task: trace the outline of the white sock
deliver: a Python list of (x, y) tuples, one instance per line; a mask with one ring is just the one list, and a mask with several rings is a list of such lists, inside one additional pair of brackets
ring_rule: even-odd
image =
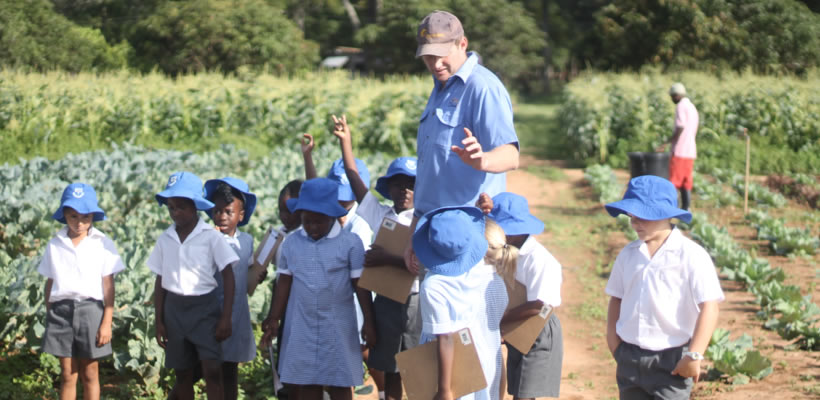
[(378, 394), (379, 400), (385, 400), (385, 392), (383, 391), (379, 391)]

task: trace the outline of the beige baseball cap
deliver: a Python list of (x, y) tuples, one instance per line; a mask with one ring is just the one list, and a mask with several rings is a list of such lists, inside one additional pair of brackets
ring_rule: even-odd
[(673, 84), (670, 89), (669, 92), (670, 95), (675, 95), (686, 96), (686, 90), (683, 84), (679, 82)]
[(436, 10), (424, 17), (418, 27), (417, 36), (418, 47), (417, 48), (416, 57), (420, 57), (426, 55), (431, 55), (440, 57), (444, 57), (450, 54), (454, 42), (464, 36), (464, 33), (462, 25), (458, 18), (449, 12)]

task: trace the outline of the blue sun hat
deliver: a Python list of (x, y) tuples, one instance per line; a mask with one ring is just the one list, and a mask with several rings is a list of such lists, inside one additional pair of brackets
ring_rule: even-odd
[(677, 191), (674, 185), (666, 179), (652, 175), (645, 175), (631, 179), (622, 200), (604, 205), (610, 216), (616, 217), (620, 214), (630, 214), (639, 218), (652, 221), (673, 218), (677, 218), (687, 223), (691, 222), (692, 214), (688, 211), (678, 208)]
[[(300, 210), (310, 211), (330, 216), (336, 218), (346, 215), (349, 212), (339, 204), (337, 198), (338, 198), (339, 184), (328, 178), (314, 178), (304, 182), (300, 190), (298, 198), (294, 199), (289, 199), (287, 203), (288, 208), (293, 212)], [(294, 200), (294, 202), (289, 201)]]
[(391, 162), (385, 175), (377, 179), (375, 190), (387, 200), (392, 200), (390, 197), (388, 184), (390, 178), (396, 175), (406, 175), (414, 178), (416, 177), (417, 163), (417, 157), (400, 157)]
[[(238, 226), (243, 226), (248, 223), (255, 209), (257, 201), (256, 195), (250, 192), (248, 184), (241, 179), (230, 177), (226, 177), (219, 179), (212, 179), (205, 182), (204, 189), (206, 199), (210, 199), (215, 192), (220, 183), (224, 183), (241, 193), (244, 206), (244, 219), (238, 223)], [(207, 210), (206, 214), (213, 219), (212, 210)]]
[(503, 192), (492, 198), (493, 204), (493, 208), (489, 215), (489, 217), (496, 221), (507, 235), (536, 235), (542, 233), (544, 229), (544, 223), (530, 213), (527, 200), (522, 196), (508, 192)]
[(460, 207), (444, 207), (433, 210), (422, 216), (418, 222), (418, 227), (412, 238), (413, 249), (420, 262), (429, 270), (434, 273), (449, 276), (458, 276), (468, 271), (484, 257), (488, 248), (488, 244), (484, 236), (485, 218), (481, 210), (475, 207), (462, 206)]
[(164, 190), (154, 196), (160, 205), (166, 205), (168, 198), (175, 197), (187, 198), (193, 201), (198, 210), (208, 210), (214, 207), (214, 204), (203, 197), (203, 193), (202, 182), (200, 178), (191, 172), (176, 172), (170, 176)]
[[(349, 181), (345, 172), (344, 164), (342, 159), (337, 159), (332, 165), (328, 173), (327, 178), (335, 182), (339, 185), (338, 197), (337, 201), (347, 201), (356, 200), (356, 198)], [(368, 168), (363, 161), (357, 158), (355, 162), (358, 173), (366, 188), (370, 188), (370, 176)]]
[(61, 197), (60, 205), (52, 217), (59, 222), (63, 223), (67, 223), (63, 211), (64, 207), (69, 207), (81, 214), (93, 214), (93, 221), (101, 221), (106, 219), (104, 212), (98, 205), (97, 195), (92, 186), (84, 183), (71, 183), (64, 190)]

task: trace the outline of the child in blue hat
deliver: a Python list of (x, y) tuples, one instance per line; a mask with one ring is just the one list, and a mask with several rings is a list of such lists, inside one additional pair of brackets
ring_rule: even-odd
[(332, 399), (352, 399), (352, 387), (363, 383), (362, 357), (359, 345), (354, 296), (358, 298), (364, 318), (362, 335), (368, 347), (372, 347), (377, 342), (373, 319), (370, 292), (356, 287), (361, 274), (365, 247), (356, 235), (343, 229), (337, 219), (348, 212), (338, 202), (338, 184), (326, 178), (316, 178), (304, 182), (291, 210), (299, 211), (303, 227), (282, 242), (282, 257), (277, 267), (278, 283), (268, 316), (263, 323), (264, 334), (260, 342), (267, 344), (275, 334), (283, 314), (286, 318), (279, 364), (282, 383), (296, 385), (300, 399), (321, 399), (323, 387), (327, 387)]
[[(389, 164), (387, 173), (377, 180), (376, 191), (386, 199), (393, 201), (393, 206), (382, 205), (368, 189), (368, 183), (359, 173), (359, 163), (353, 154), (351, 133), (345, 117), (338, 118), (333, 115), (334, 134), (339, 140), (346, 177), (358, 203), (356, 214), (364, 220), (373, 232), (377, 232), (386, 217), (406, 226), (411, 226), (413, 215), (413, 189), (415, 182), (417, 162), (416, 157), (399, 157)], [(402, 388), (401, 379), (395, 359), (397, 353), (417, 346), (422, 325), (418, 316), (418, 281), (417, 279), (406, 302), (401, 303), (377, 294), (373, 305), (377, 330), (380, 334), (380, 340), (367, 359), (367, 365), (371, 368), (384, 372), (384, 391), (379, 397), (391, 400), (402, 400)], [(391, 257), (378, 246), (374, 246), (365, 253), (365, 267), (381, 265), (395, 265), (404, 266), (403, 258)]]
[[(226, 177), (207, 181), (204, 186), (205, 198), (214, 203), (214, 207), (206, 212), (213, 222), (217, 231), (221, 232), (225, 240), (239, 257), (239, 261), (232, 267), (236, 287), (234, 291), (233, 307), (231, 315), (232, 335), (221, 343), (222, 351), (222, 370), (225, 399), (236, 399), (238, 395), (238, 363), (252, 361), (256, 355), (256, 346), (251, 324), (247, 290), (244, 289), (248, 279), (248, 270), (253, 251), (253, 237), (236, 229), (248, 223), (256, 205), (256, 196), (250, 192), (247, 183), (238, 178)], [(224, 285), (221, 273), (214, 274), (218, 284), (217, 291), (220, 303), (224, 301)], [(195, 369), (194, 381), (201, 379), (201, 366)]]
[[(220, 343), (232, 335), (232, 313), (235, 287), (232, 267), (240, 258), (219, 232), (199, 218), (198, 210), (211, 210), (215, 204), (204, 198), (201, 179), (189, 172), (177, 172), (170, 176), (164, 190), (155, 196), (159, 205), (166, 205), (173, 224), (161, 234), (147, 261), (148, 268), (156, 274), (154, 302), (156, 322), (156, 335), (159, 345), (166, 350), (165, 366), (175, 370), (177, 382), (175, 392), (180, 399), (193, 399), (194, 371), (200, 361), (208, 398), (222, 398), (225, 392), (222, 375), (222, 348)], [(224, 302), (220, 300), (215, 274), (220, 271), (223, 283)]]
[(97, 360), (112, 354), (111, 339), (115, 291), (114, 286), (114, 275), (123, 270), (124, 266), (113, 241), (100, 231), (93, 227), (93, 222), (105, 220), (105, 214), (98, 204), (95, 190), (89, 185), (82, 183), (72, 183), (64, 189), (59, 206), (52, 218), (66, 225), (49, 241), (37, 271), (47, 278), (45, 289), (45, 301), (47, 312), (46, 328), (43, 339), (43, 351), (58, 357), (61, 371), (60, 399), (76, 398), (76, 387), (79, 375), (86, 398), (100, 399), (100, 389)]
[(420, 218), (412, 240), (416, 256), (428, 272), (421, 284), (419, 298), (422, 323), (421, 344), (438, 339), (439, 365), (439, 377), (437, 398), (452, 398), (451, 384), (453, 344), (449, 335), (469, 327), (488, 386), (482, 390), (461, 398), (498, 399), (500, 394), (501, 342), (499, 326), (502, 313), (507, 304), (507, 295), (502, 279), (495, 273), (492, 263), (486, 262), (489, 246), (485, 236), (485, 218), (480, 209), (473, 207), (443, 207), (429, 212)]
[[(507, 286), (511, 289), (519, 284), (526, 293), (527, 302), (506, 312), (504, 318), (505, 323), (529, 318), (538, 314), (544, 306), (558, 307), (561, 303), (562, 266), (534, 237), (544, 231), (544, 223), (530, 213), (528, 201), (522, 196), (507, 191), (494, 196), (489, 203), (490, 211), (488, 215), (504, 230), (508, 244), (518, 249), (518, 257), (512, 285)], [(557, 315), (553, 313), (528, 353), (524, 354), (508, 344), (507, 371), (508, 393), (519, 399), (528, 399), (559, 396), (563, 353), (562, 328)], [(484, 193), (479, 198), (489, 198)]]
[(673, 399), (688, 399), (694, 383), (699, 379), (702, 359), (718, 320), (718, 303), (724, 299), (716, 271), (710, 256), (702, 247), (686, 237), (671, 223), (672, 217), (690, 223), (691, 213), (677, 207), (677, 192), (673, 184), (664, 178), (648, 175), (632, 178), (622, 200), (604, 206), (611, 216), (628, 215), (639, 239), (627, 245), (616, 257), (605, 291), (610, 297), (607, 320), (607, 343), (617, 363), (617, 381), (621, 399), (646, 398)]

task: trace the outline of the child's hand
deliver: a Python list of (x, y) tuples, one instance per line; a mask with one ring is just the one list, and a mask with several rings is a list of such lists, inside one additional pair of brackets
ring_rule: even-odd
[(167, 338), (166, 329), (163, 322), (157, 320), (155, 329), (157, 342), (162, 349), (166, 348), (166, 344), (168, 340)]
[(267, 317), (262, 323), (261, 327), (263, 331), (263, 334), (259, 342), (259, 344), (262, 348), (266, 348), (272, 341), (273, 337), (277, 334), (278, 330), (279, 321), (271, 317)]
[(351, 137), (349, 126), (347, 124), (345, 115), (338, 119), (335, 115), (332, 115), (332, 119), (334, 123), (334, 129), (333, 134), (341, 141), (350, 141)]
[(377, 245), (372, 245), (370, 249), (365, 253), (364, 267), (373, 267), (382, 266), (389, 263), (387, 260), (390, 260), (386, 252), (381, 246)]
[(484, 214), (488, 214), (492, 211), (494, 204), (491, 197), (486, 193), (482, 192), (479, 197), (476, 203), (476, 207), (480, 208)]
[(96, 343), (97, 347), (101, 347), (110, 342), (111, 341), (112, 331), (111, 324), (104, 321), (100, 326), (96, 335)]
[(694, 360), (688, 356), (684, 356), (679, 361), (674, 370), (670, 373), (673, 375), (678, 375), (684, 378), (692, 378), (696, 384), (699, 381), (701, 360)]
[(373, 349), (378, 341), (376, 330), (374, 324), (371, 319), (365, 319), (362, 328), (361, 335), (363, 340), (365, 341), (366, 347)]
[(304, 132), (301, 142), (301, 150), (303, 155), (306, 154), (311, 154), (315, 146), (314, 140), (311, 134), (305, 133)]
[(215, 337), (218, 342), (221, 342), (230, 337), (232, 333), (231, 319), (224, 316), (220, 318), (215, 331)]
[(454, 399), (454, 396), (452, 390), (439, 390), (436, 394), (434, 398), (434, 400), (450, 400)]

